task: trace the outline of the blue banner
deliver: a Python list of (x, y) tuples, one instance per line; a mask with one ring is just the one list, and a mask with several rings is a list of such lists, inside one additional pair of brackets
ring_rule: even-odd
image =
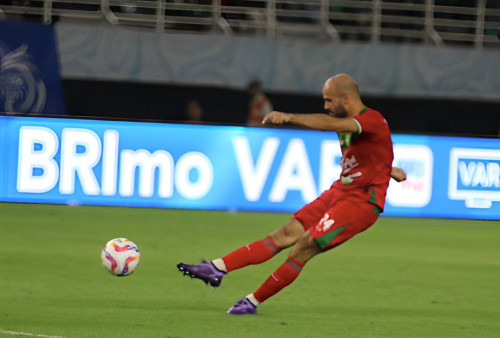
[[(328, 188), (340, 173), (341, 152), (336, 133), (303, 130), (104, 121), (22, 117), (0, 117), (0, 201), (18, 202), (140, 206), (175, 208), (245, 210), (293, 212)], [(500, 220), (500, 139), (484, 139), (404, 135), (393, 135), (395, 157), (394, 164), (405, 169), (408, 179), (401, 183), (391, 181), (384, 215), (487, 219)]]
[(35, 23), (0, 21), (0, 112), (28, 113), (62, 115), (66, 113), (64, 98), (60, 77), (58, 56), (53, 27)]

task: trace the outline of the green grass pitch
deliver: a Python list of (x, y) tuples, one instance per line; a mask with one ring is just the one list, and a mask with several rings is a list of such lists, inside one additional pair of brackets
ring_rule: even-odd
[[(0, 337), (22, 332), (43, 336), (84, 337), (330, 337), (451, 337), (500, 337), (500, 222), (382, 217), (372, 228), (338, 248), (318, 256), (308, 263), (295, 283), (261, 305), (257, 316), (229, 316), (225, 312), (237, 299), (255, 290), (287, 257), (288, 249), (266, 263), (236, 271), (225, 277), (220, 289), (214, 290), (197, 280), (182, 276), (175, 267), (178, 262), (195, 262), (202, 258), (213, 259), (249, 242), (262, 238), (289, 219), (290, 214), (105, 207), (9, 204), (0, 204)], [(134, 240), (141, 251), (141, 261), (134, 275), (118, 278), (106, 272), (99, 261), (102, 248), (109, 239), (123, 236)]]

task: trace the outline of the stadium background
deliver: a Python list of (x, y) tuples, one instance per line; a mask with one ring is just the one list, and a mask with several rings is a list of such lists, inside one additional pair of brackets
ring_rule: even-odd
[(60, 57), (62, 81), (68, 114), (74, 116), (116, 117), (129, 119), (182, 120), (188, 100), (199, 100), (204, 111), (204, 121), (219, 123), (245, 123), (248, 107), (247, 83), (259, 78), (276, 109), (300, 112), (322, 111), (320, 82), (331, 73), (347, 71), (358, 80), (366, 102), (384, 112), (394, 132), (478, 135), (497, 136), (499, 132), (498, 109), (499, 94), (498, 37), (500, 5), (497, 0), (463, 1), (459, 0), (371, 1), (203, 1), (53, 1), (44, 7), (42, 1), (4, 1), (1, 8), (6, 19), (43, 22), (54, 24)]

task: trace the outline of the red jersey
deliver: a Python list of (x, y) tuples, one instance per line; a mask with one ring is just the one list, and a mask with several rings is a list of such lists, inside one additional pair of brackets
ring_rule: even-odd
[(355, 121), (360, 129), (360, 133), (338, 133), (343, 156), (341, 161), (342, 167), (341, 177), (332, 185), (337, 189), (346, 191), (360, 188), (370, 193), (370, 202), (384, 209), (386, 193), (391, 175), (393, 156), (393, 148), (389, 126), (381, 113), (372, 109), (365, 108), (362, 112), (354, 117)]

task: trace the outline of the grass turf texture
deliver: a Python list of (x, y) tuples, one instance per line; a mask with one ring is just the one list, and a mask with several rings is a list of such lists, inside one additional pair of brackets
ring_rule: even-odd
[[(5, 330), (71, 337), (384, 337), (498, 337), (500, 333), (500, 275), (500, 222), (394, 218), (383, 217), (369, 230), (338, 248), (314, 258), (304, 269), (296, 282), (260, 306), (258, 316), (228, 316), (225, 312), (237, 299), (256, 289), (286, 258), (288, 250), (264, 264), (236, 271), (225, 277), (221, 287), (215, 291), (198, 280), (182, 276), (175, 267), (179, 261), (191, 263), (203, 258), (212, 259), (249, 242), (263, 237), (289, 218), (286, 214), (175, 210), (78, 206), (0, 204), (0, 330)], [(110, 238), (126, 236), (137, 243), (143, 256), (134, 275), (119, 278), (108, 274), (100, 264), (100, 250)]]

